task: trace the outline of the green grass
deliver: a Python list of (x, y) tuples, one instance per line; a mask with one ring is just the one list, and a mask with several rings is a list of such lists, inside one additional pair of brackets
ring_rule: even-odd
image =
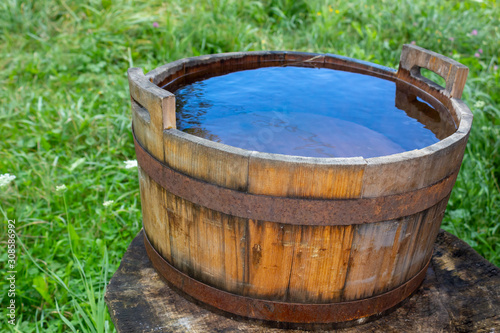
[[(136, 169), (125, 169), (123, 161), (135, 159), (130, 126), (130, 113), (126, 69), (132, 66), (142, 67), (147, 71), (167, 62), (194, 55), (234, 51), (267, 50), (292, 50), (336, 53), (397, 68), (402, 44), (414, 41), (421, 46), (456, 59), (471, 69), (463, 98), (473, 111), (475, 118), (464, 161), (442, 226), (466, 241), (493, 263), (500, 265), (499, 201), (500, 73), (499, 69), (500, 10), (495, 1), (379, 1), (366, 3), (278, 0), (256, 1), (115, 1), (105, 0), (81, 1), (59, 0), (29, 1), (3, 0), (0, 4), (0, 174), (10, 173), (18, 178), (1, 189), (2, 245), (6, 248), (8, 219), (16, 219), (18, 236), (17, 289), (17, 323), (14, 327), (2, 321), (1, 331), (26, 332), (106, 332), (114, 329), (103, 300), (104, 288), (130, 242), (141, 228), (140, 198)], [(3, 310), (9, 299), (5, 292), (0, 299)], [(64, 184), (68, 190), (56, 192), (56, 186)], [(7, 251), (1, 251), (2, 263), (7, 259)], [(1, 287), (6, 290), (6, 280), (2, 278)], [(108, 200), (115, 201), (109, 206), (102, 206)]]

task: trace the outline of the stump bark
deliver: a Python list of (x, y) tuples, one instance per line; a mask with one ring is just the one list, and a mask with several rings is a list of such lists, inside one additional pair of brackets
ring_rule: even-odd
[[(340, 330), (344, 332), (500, 332), (500, 269), (483, 258), (467, 244), (451, 234), (441, 230), (438, 235), (430, 265), (421, 287), (398, 307), (384, 314), (370, 318), (371, 322)], [(132, 242), (123, 258), (119, 268), (112, 278), (107, 288), (106, 302), (118, 333), (134, 332), (284, 332), (280, 329), (269, 326), (286, 327), (284, 324), (244, 320), (224, 313), (217, 313), (182, 296), (165, 282), (155, 270), (147, 256), (143, 241), (143, 231), (141, 231)], [(304, 328), (328, 331), (327, 327), (304, 327)], [(288, 332), (302, 332), (298, 327)]]

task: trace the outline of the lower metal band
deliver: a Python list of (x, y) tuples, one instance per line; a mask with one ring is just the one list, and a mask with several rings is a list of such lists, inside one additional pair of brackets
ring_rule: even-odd
[(307, 323), (337, 323), (350, 321), (378, 314), (395, 306), (412, 294), (420, 285), (424, 279), (430, 261), (411, 279), (397, 288), (383, 294), (368, 298), (355, 301), (323, 304), (310, 304), (281, 302), (252, 298), (238, 295), (223, 291), (200, 282), (179, 271), (165, 260), (153, 247), (144, 231), (144, 242), (147, 253), (155, 268), (171, 285), (197, 300), (223, 311), (244, 317), (269, 321), (306, 324)]

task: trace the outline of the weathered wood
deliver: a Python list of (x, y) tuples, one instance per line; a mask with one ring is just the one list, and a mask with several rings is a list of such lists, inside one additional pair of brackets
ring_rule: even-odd
[(275, 223), (249, 220), (248, 244), (246, 248), (248, 255), (248, 274), (243, 295), (271, 300), (286, 301), (288, 294), (288, 288), (293, 257), (294, 246), (297, 240), (297, 226), (287, 225), (282, 225)]
[(388, 282), (394, 264), (394, 260), (398, 252), (399, 242), (398, 243), (401, 224), (397, 221), (391, 221), (391, 222), (375, 223), (360, 225), (355, 228), (347, 275), (345, 285), (343, 292), (343, 300), (348, 301), (367, 298), (380, 293), (380, 289), (385, 287), (394, 288), (394, 286), (389, 286), (380, 282), (384, 281)]
[[(294, 248), (290, 273), (288, 291), (288, 301), (304, 303), (319, 303), (340, 302), (342, 299), (342, 294), (347, 274), (353, 236), (353, 226), (335, 226), (321, 227), (303, 226), (299, 231), (299, 238), (294, 245)], [(315, 271), (314, 275), (310, 273)]]
[(132, 101), (133, 126), (136, 134), (140, 141), (148, 150), (151, 154), (163, 162), (163, 129), (170, 128), (176, 128), (175, 107), (175, 96), (171, 93), (158, 87), (147, 79), (140, 68), (130, 68), (128, 72), (129, 88)]
[[(205, 283), (237, 293), (242, 292), (245, 287), (243, 283), (245, 279), (244, 273), (247, 269), (246, 246), (247, 220), (214, 211), (187, 201), (166, 191), (153, 181), (139, 168), (144, 228), (146, 233), (150, 239), (154, 239), (153, 245), (162, 256), (182, 271)], [(157, 199), (162, 197), (162, 203), (158, 206)]]
[[(500, 327), (500, 270), (480, 256), (464, 242), (449, 233), (440, 231), (435, 244), (431, 264), (421, 288), (398, 308), (380, 319), (355, 327), (341, 330), (346, 333), (367, 332), (496, 332)], [(142, 231), (134, 240), (125, 254), (117, 271), (112, 278), (107, 288), (106, 299), (111, 316), (119, 333), (140, 332), (258, 332), (280, 333), (280, 329), (270, 328), (268, 323), (260, 323), (256, 321), (245, 321), (239, 318), (231, 319), (231, 315), (213, 312), (186, 299), (168, 286), (152, 266), (144, 250)], [(320, 331), (328, 331), (327, 327), (319, 326)], [(288, 332), (303, 332), (297, 329)]]
[[(168, 203), (165, 193), (162, 187), (155, 182), (151, 180), (149, 176), (143, 170), (139, 165), (138, 168), (141, 199), (142, 205), (143, 227), (149, 238), (154, 240), (154, 245), (166, 260), (172, 260), (170, 239), (170, 235), (169, 231), (170, 221), (165, 209)], [(159, 197), (162, 201), (161, 205), (157, 203)]]
[(435, 183), (448, 176), (457, 170), (461, 164), (468, 137), (468, 134), (456, 133), (451, 136), (431, 146), (418, 150), (409, 151), (404, 153), (366, 159), (367, 164), (365, 169), (361, 197), (366, 198), (409, 192), (417, 190)]
[(417, 274), (430, 259), (432, 244), (436, 238), (448, 199), (447, 197), (434, 206), (419, 213), (391, 221), (376, 223), (356, 225), (354, 229), (354, 235), (345, 285), (343, 292), (343, 301), (349, 301), (370, 297), (384, 293), (397, 287)]

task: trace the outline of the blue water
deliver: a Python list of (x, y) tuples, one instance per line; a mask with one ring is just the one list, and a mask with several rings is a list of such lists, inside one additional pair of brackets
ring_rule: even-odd
[[(345, 157), (362, 156), (366, 158), (391, 154), (422, 148), (439, 141), (435, 134), (418, 121), (395, 106), (396, 86), (393, 82), (366, 75), (322, 68), (284, 67), (269, 67), (231, 73), (196, 82), (183, 87), (175, 92), (177, 104), (177, 128), (188, 133), (236, 147), (264, 152), (313, 157)], [(421, 102), (427, 109), (431, 106)]]

